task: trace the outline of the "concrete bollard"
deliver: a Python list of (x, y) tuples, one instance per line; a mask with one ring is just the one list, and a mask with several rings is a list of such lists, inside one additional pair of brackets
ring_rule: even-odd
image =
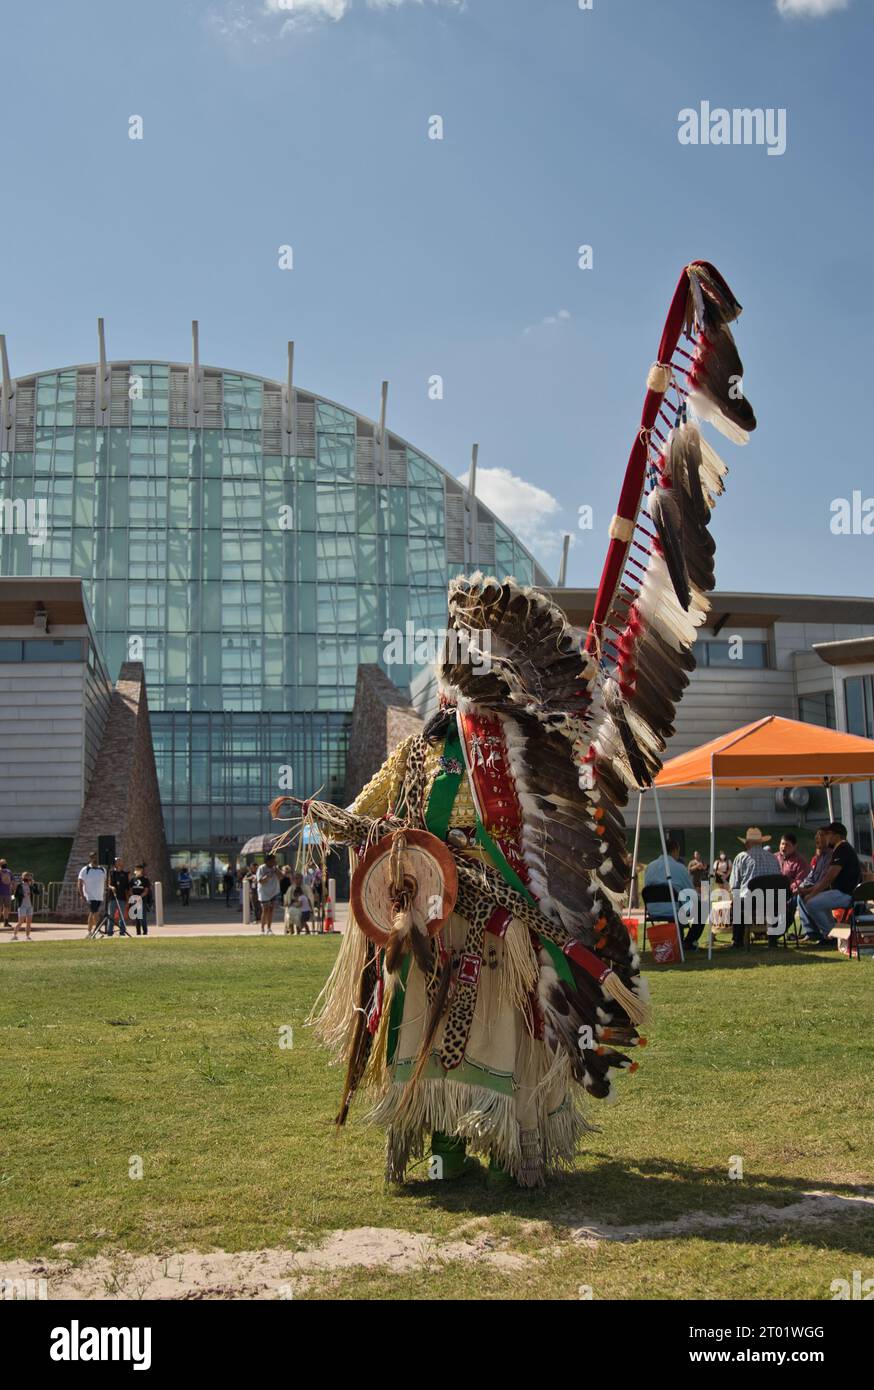
[(250, 886), (248, 878), (244, 878), (241, 885), (242, 897), (242, 915), (243, 925), (249, 925), (251, 921)]
[(336, 881), (333, 877), (328, 880), (327, 902), (326, 906), (324, 928), (325, 933), (332, 933), (336, 931)]
[(164, 927), (164, 911), (163, 886), (160, 881), (156, 881), (154, 885), (155, 921), (156, 927)]

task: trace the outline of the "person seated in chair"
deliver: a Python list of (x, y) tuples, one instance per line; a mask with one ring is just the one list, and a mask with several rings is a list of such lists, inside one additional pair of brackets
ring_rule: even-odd
[(786, 913), (787, 924), (794, 920), (797, 908), (797, 895), (800, 886), (810, 871), (811, 866), (798, 850), (796, 834), (786, 831), (781, 837), (779, 850), (776, 856), (789, 891)]
[(644, 877), (644, 889), (664, 885), (664, 900), (649, 902), (647, 908), (649, 918), (655, 922), (676, 920), (668, 883), (668, 875), (672, 886), (679, 924), (686, 929), (683, 939), (684, 949), (695, 949), (703, 928), (700, 909), (700, 901), (693, 885), (691, 875), (682, 860), (680, 846), (676, 840), (670, 839), (666, 840), (667, 857), (662, 855), (647, 866)]
[(802, 935), (805, 940), (832, 947), (837, 943), (829, 935), (835, 924), (833, 909), (850, 907), (852, 896), (861, 879), (861, 869), (858, 856), (847, 840), (847, 828), (840, 822), (834, 821), (825, 828), (825, 839), (832, 852), (828, 866), (816, 883), (799, 889), (798, 909), (801, 922)]
[[(749, 827), (742, 842), (745, 849), (734, 858), (730, 879), (730, 884), (734, 904), (732, 925), (733, 931), (732, 946), (737, 949), (743, 948), (746, 923), (743, 899), (749, 895), (749, 886), (753, 879), (765, 876), (781, 876), (781, 866), (777, 856), (767, 847), (771, 837), (765, 834), (757, 827)], [(780, 932), (768, 932), (768, 944), (776, 947), (778, 935), (784, 935), (786, 928), (786, 915), (782, 913), (782, 927)]]

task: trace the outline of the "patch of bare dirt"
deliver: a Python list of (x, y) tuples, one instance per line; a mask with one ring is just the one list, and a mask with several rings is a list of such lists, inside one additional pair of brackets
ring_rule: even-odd
[(222, 1251), (203, 1253), (190, 1251), (164, 1255), (101, 1254), (75, 1266), (68, 1262), (16, 1261), (0, 1266), (0, 1279), (16, 1281), (47, 1279), (49, 1299), (288, 1299), (307, 1289), (315, 1276), (355, 1269), (383, 1269), (403, 1273), (447, 1263), (477, 1264), (511, 1272), (526, 1267), (530, 1258), (507, 1250), (505, 1242), (482, 1234), (472, 1239), (440, 1242), (427, 1236), (394, 1229), (362, 1228), (335, 1231), (315, 1246), (297, 1251), (274, 1249), (230, 1253)]

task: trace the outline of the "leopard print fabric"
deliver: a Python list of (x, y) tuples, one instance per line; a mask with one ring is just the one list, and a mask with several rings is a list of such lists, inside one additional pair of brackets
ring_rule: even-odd
[[(463, 982), (456, 976), (439, 1055), (442, 1066), (447, 1071), (455, 1069), (463, 1061), (476, 1007), (479, 979), (479, 970), (475, 982)], [(464, 954), (475, 958), (480, 964), (481, 971), (485, 928), (495, 906), (488, 899), (474, 892), (466, 885), (460, 885), (455, 910), (469, 923), (464, 946)]]
[(426, 785), (425, 764), (426, 740), (419, 734), (411, 739), (408, 750), (406, 770), (403, 783), (402, 800), (406, 822), (414, 826), (425, 828), (425, 797)]
[(496, 905), (504, 906), (523, 924), (560, 947), (564, 947), (570, 939), (567, 929), (556, 923), (514, 889), (496, 872), (485, 867), (465, 864), (456, 857), (459, 881), (458, 911), (467, 917), (469, 907), (475, 900), (485, 904), (486, 921)]

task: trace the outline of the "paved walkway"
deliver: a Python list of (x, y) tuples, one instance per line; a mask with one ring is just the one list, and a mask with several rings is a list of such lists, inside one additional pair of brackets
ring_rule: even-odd
[[(149, 935), (164, 937), (234, 936), (252, 936), (261, 934), (259, 925), (254, 922), (244, 926), (238, 907), (225, 908), (223, 902), (195, 902), (186, 910), (175, 902), (165, 911), (165, 925), (159, 928), (150, 922)], [(81, 939), (86, 935), (84, 923), (33, 923), (32, 936), (34, 941), (61, 941)], [(348, 903), (339, 903), (336, 912), (336, 925), (340, 931), (344, 930), (348, 914)], [(0, 944), (11, 941), (11, 928), (0, 929)], [(274, 935), (283, 935), (283, 920), (280, 912), (278, 925), (274, 922)], [(23, 941), (23, 928), (18, 939)], [(128, 927), (132, 934), (136, 928)]]

